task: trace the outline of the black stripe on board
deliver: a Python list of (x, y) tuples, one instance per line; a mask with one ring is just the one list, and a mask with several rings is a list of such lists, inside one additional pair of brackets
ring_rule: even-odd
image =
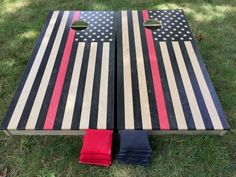
[(211, 96), (216, 107), (216, 109), (219, 115), (221, 122), (223, 126), (224, 130), (229, 130), (230, 128), (229, 124), (226, 118), (224, 111), (220, 102), (219, 99), (218, 95), (217, 95), (214, 87), (209, 74), (207, 70), (203, 61), (203, 59), (198, 47), (197, 46), (195, 41), (193, 41), (191, 42), (197, 58), (202, 71), (207, 84), (209, 90), (211, 94)]
[(52, 16), (53, 12), (49, 12), (49, 13), (43, 26), (41, 29), (41, 32), (37, 40), (36, 41), (35, 46), (32, 53), (30, 58), (24, 71), (20, 81), (18, 85), (15, 93), (13, 97), (9, 107), (5, 115), (5, 117), (1, 126), (1, 129), (7, 129), (9, 122), (14, 111), (17, 103), (21, 94), (22, 90), (24, 86), (29, 73), (33, 64), (38, 51), (47, 29)]
[[(129, 44), (130, 53), (131, 69), (132, 87), (133, 104), (134, 120), (134, 128), (137, 129), (142, 129), (142, 124), (141, 109), (140, 102), (139, 85), (138, 81), (137, 64), (136, 54), (135, 43), (133, 25), (132, 15), (132, 11), (128, 10), (130, 11), (127, 11), (128, 21), (128, 26)], [(125, 110), (128, 111), (130, 110)]]
[[(229, 125), (226, 119), (226, 117), (222, 107), (220, 103), (217, 95), (215, 91), (214, 87), (212, 83), (209, 75), (207, 71), (201, 55), (198, 47), (197, 46), (195, 41), (193, 39), (191, 42), (196, 55), (202, 71), (209, 89), (215, 105), (219, 115), (222, 124), (225, 129), (229, 129)], [(205, 126), (207, 130), (211, 130), (214, 129), (210, 116), (205, 105), (204, 99), (203, 101), (202, 98), (197, 96), (200, 95), (202, 96), (201, 91), (198, 92), (198, 88), (197, 90), (194, 90), (194, 92), (196, 96), (198, 102), (199, 108), (201, 112)], [(188, 28), (187, 28), (190, 32), (193, 37), (192, 32), (185, 14), (183, 10), (182, 9), (182, 13), (184, 14), (184, 19), (186, 20)], [(193, 80), (192, 80), (191, 76), (194, 75), (196, 80), (196, 78), (196, 77), (193, 71), (193, 74), (189, 76), (193, 85), (195, 81), (196, 83), (196, 87), (199, 88), (198, 82)], [(185, 55), (189, 58), (188, 54), (186, 50), (182, 50), (183, 55), (184, 55), (183, 51), (186, 51)], [(180, 47), (184, 46), (186, 45), (181, 44)], [(191, 66), (190, 67), (192, 68), (191, 62), (189, 60)], [(196, 89), (195, 86), (194, 84), (194, 89)], [(187, 67), (188, 69), (190, 68), (188, 67)], [(185, 42), (180, 42), (183, 43)]]
[(122, 27), (121, 12), (117, 12), (117, 22), (116, 26), (117, 28), (116, 32), (117, 40), (117, 44), (116, 48), (117, 54), (116, 56), (117, 68), (116, 76), (117, 80), (116, 94), (117, 100), (117, 107), (116, 105), (117, 113), (117, 129), (124, 129), (125, 127), (125, 117), (124, 110), (125, 112), (124, 103), (124, 86), (123, 63), (123, 54), (122, 35)]
[(48, 109), (52, 95), (57, 76), (61, 62), (68, 35), (70, 29), (70, 25), (72, 21), (73, 16), (73, 12), (70, 12), (67, 21), (66, 25), (59, 48), (56, 59), (51, 75), (49, 82), (44, 98), (42, 106), (40, 109), (40, 111), (36, 125), (35, 129), (38, 130), (42, 130), (44, 126), (44, 124), (46, 117)]
[(167, 111), (170, 128), (170, 130), (178, 130), (178, 128), (176, 120), (175, 114), (171, 97), (170, 92), (169, 85), (167, 81), (167, 79), (166, 72), (169, 72), (164, 70), (166, 69), (165, 68), (164, 65), (161, 51), (159, 43), (159, 41), (154, 41), (155, 45), (155, 47), (157, 58), (158, 65), (161, 79), (163, 92), (165, 100), (166, 107)]
[(115, 43), (116, 35), (116, 12), (114, 12), (113, 19), (114, 19), (113, 28), (113, 41), (115, 42), (110, 42), (109, 61), (108, 81), (108, 85), (107, 108), (107, 126), (106, 124), (107, 129), (113, 129), (116, 127), (115, 114), (116, 102), (115, 95), (116, 91), (115, 93), (116, 86), (115, 88), (116, 79), (115, 75), (116, 69), (116, 65), (115, 61), (116, 57), (116, 47)]
[(154, 88), (152, 75), (151, 70), (149, 55), (146, 38), (144, 26), (143, 28), (143, 18), (142, 11), (138, 11), (138, 15), (139, 21), (140, 30), (142, 45), (144, 61), (146, 78), (147, 80), (147, 86), (150, 109), (152, 125), (152, 129), (157, 130), (161, 129), (159, 123), (158, 118), (157, 104), (156, 102)]
[(184, 113), (187, 126), (189, 130), (196, 130), (195, 124), (193, 118), (190, 108), (189, 103), (187, 98), (185, 89), (183, 83), (180, 73), (178, 65), (175, 54), (173, 48), (172, 43), (169, 39), (166, 43), (167, 45), (168, 51), (170, 58), (174, 74), (174, 75), (176, 82), (180, 98), (182, 106)]
[(93, 88), (92, 95), (91, 106), (90, 113), (89, 128), (96, 129), (97, 127), (98, 113), (99, 97), (100, 89), (101, 71), (101, 65), (103, 58), (102, 59), (103, 51), (103, 43), (99, 42), (98, 45), (97, 49), (97, 53), (95, 67), (94, 75)]
[(114, 129), (115, 125), (114, 126), (115, 122), (114, 114), (115, 104), (114, 98), (115, 92), (115, 58), (115, 43), (113, 42), (111, 43), (110, 43), (109, 60), (109, 67), (108, 84), (108, 88), (107, 109), (107, 129)]
[(77, 130), (79, 129), (80, 121), (81, 114), (83, 101), (84, 93), (85, 84), (87, 72), (89, 57), (91, 44), (90, 42), (86, 42), (85, 45), (83, 59), (81, 67), (81, 73), (79, 79), (78, 87), (75, 104), (74, 109), (72, 122), (71, 129), (73, 130)]
[(185, 46), (184, 41), (180, 41), (179, 43), (180, 47), (184, 60), (186, 66), (191, 82), (191, 83), (193, 87), (194, 93), (196, 97), (198, 104), (203, 120), (205, 127), (208, 130), (212, 130), (214, 129), (213, 125), (211, 121), (211, 119), (204, 101), (200, 88), (198, 84), (198, 82), (194, 72), (193, 67), (190, 60)]
[(63, 12), (60, 12), (57, 19), (51, 35), (46, 49), (41, 63), (39, 68), (35, 79), (33, 84), (28, 98), (26, 103), (22, 114), (18, 125), (17, 129), (22, 130), (24, 130), (30, 114), (34, 101), (35, 98), (37, 94), (42, 77), (48, 61), (48, 58), (51, 52), (51, 50), (53, 46), (58, 29), (59, 26), (62, 18)]
[[(70, 88), (71, 79), (74, 67), (74, 62), (75, 64), (77, 50), (78, 46), (78, 42), (74, 42), (72, 48), (70, 57), (67, 69), (64, 83), (61, 96), (60, 99), (57, 112), (56, 117), (54, 124), (54, 128), (53, 129), (58, 130), (62, 129), (61, 128), (64, 115), (64, 113), (67, 101), (69, 88)], [(75, 35), (74, 38), (76, 37)]]

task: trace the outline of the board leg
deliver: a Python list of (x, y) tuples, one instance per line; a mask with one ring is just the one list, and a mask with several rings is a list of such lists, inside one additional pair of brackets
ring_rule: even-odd
[(222, 131), (220, 134), (220, 136), (224, 136), (228, 131)]
[(12, 136), (12, 134), (7, 130), (2, 131), (8, 136)]

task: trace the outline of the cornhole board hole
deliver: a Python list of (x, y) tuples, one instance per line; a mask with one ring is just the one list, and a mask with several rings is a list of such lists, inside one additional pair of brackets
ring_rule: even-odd
[[(114, 129), (114, 104), (115, 64), (114, 11), (53, 11), (48, 16), (23, 75), (6, 115), (1, 128), (7, 133), (18, 135), (76, 135), (83, 134), (85, 129), (89, 128), (104, 129)], [(88, 24), (87, 28), (75, 30), (71, 28), (79, 19)]]
[[(117, 129), (140, 129), (149, 130), (152, 134), (175, 133), (197, 134), (198, 133), (210, 133), (223, 134), (230, 129), (223, 110), (209, 76), (198, 48), (191, 32), (185, 16), (183, 10), (145, 10), (141, 11), (122, 11), (117, 13), (117, 98)], [(155, 24), (148, 27), (147, 19), (152, 19), (157, 20), (161, 23), (161, 27), (155, 27)]]

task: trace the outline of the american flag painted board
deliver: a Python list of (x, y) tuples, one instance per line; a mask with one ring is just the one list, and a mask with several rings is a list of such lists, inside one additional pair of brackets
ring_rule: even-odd
[[(179, 10), (144, 10), (142, 11), (122, 11), (117, 13), (110, 11), (54, 11), (49, 14), (38, 39), (30, 59), (2, 124), (1, 129), (10, 134), (63, 135), (83, 134), (83, 130), (88, 128), (99, 129), (144, 129), (153, 132), (177, 133), (216, 132), (222, 133), (230, 129), (223, 110), (193, 37), (183, 11)], [(162, 22), (161, 28), (151, 30), (142, 26), (147, 19), (156, 19)], [(71, 24), (79, 19), (86, 21), (89, 25), (87, 29), (81, 31), (71, 30)]]
[[(183, 10), (144, 10), (140, 11), (124, 11), (118, 12), (117, 17), (118, 22), (117, 29), (117, 125), (118, 129), (141, 129), (162, 131), (160, 130), (177, 132), (181, 130), (186, 130), (195, 132), (206, 131), (224, 131), (229, 129), (228, 123), (221, 105), (215, 91), (191, 32), (185, 16)], [(154, 19), (159, 20), (163, 25), (159, 28), (150, 30), (144, 27), (143, 23), (149, 19)]]
[[(115, 44), (114, 23), (115, 13), (111, 11), (53, 11), (48, 16), (40, 35), (19, 85), (8, 110), (2, 125), (2, 129), (7, 131), (12, 134), (76, 134), (81, 131), (88, 128), (103, 129), (114, 129), (114, 112), (115, 48)], [(89, 24), (87, 29), (80, 31), (73, 30), (70, 25), (77, 20), (81, 20), (85, 21)]]

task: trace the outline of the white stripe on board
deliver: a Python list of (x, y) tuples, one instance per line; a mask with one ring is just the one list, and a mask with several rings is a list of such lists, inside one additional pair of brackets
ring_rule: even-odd
[(174, 110), (178, 129), (187, 129), (187, 127), (185, 117), (180, 99), (179, 93), (177, 88), (176, 81), (175, 79), (173, 70), (170, 59), (169, 54), (167, 47), (166, 42), (160, 42), (160, 47), (162, 55), (164, 65), (165, 69), (170, 92)]
[(214, 129), (223, 129), (222, 122), (221, 124), (220, 118), (217, 111), (212, 98), (209, 90), (205, 79), (199, 64), (195, 53), (191, 43), (190, 41), (186, 41), (185, 44), (190, 60), (193, 67), (194, 72), (196, 77), (202, 94), (208, 111), (211, 118)]
[(92, 95), (93, 83), (94, 79), (94, 75), (96, 59), (97, 49), (97, 45), (99, 45), (95, 42), (92, 42), (91, 45), (90, 54), (89, 58), (87, 71), (86, 78), (84, 93), (83, 99), (81, 116), (80, 120), (80, 124), (79, 129), (87, 129), (89, 126), (90, 114)]
[(108, 85), (109, 67), (109, 59), (110, 43), (108, 42), (104, 42), (106, 43), (103, 43), (102, 63), (101, 68), (101, 74), (100, 89), (99, 100), (98, 111), (97, 128), (100, 129), (106, 129), (107, 123), (107, 110), (108, 92)]
[(152, 129), (152, 127), (150, 111), (148, 96), (146, 78), (145, 71), (143, 54), (141, 38), (140, 30), (139, 28), (138, 11), (132, 11), (133, 24), (134, 34), (135, 47), (136, 57), (137, 67), (138, 79), (139, 87), (140, 101), (142, 120), (142, 125), (143, 129)]
[(131, 68), (130, 53), (129, 42), (128, 27), (129, 23), (128, 25), (127, 11), (123, 11), (121, 12), (122, 20), (122, 25), (121, 23), (122, 29), (122, 37), (123, 57), (123, 65), (124, 85), (124, 100), (125, 124), (125, 128), (128, 129), (134, 129), (134, 122), (133, 103), (132, 85), (131, 74)]
[(186, 95), (189, 102), (190, 109), (192, 113), (192, 114), (196, 129), (205, 129), (205, 127), (201, 113), (195, 96), (187, 70), (182, 54), (179, 44), (177, 41), (173, 41), (172, 43), (178, 66), (183, 83)]
[(64, 113), (62, 125), (61, 129), (71, 129), (71, 127), (73, 116), (74, 108), (76, 99), (77, 89), (78, 91), (78, 86), (81, 70), (82, 61), (84, 53), (85, 44), (86, 43), (82, 42), (78, 44), (78, 46), (75, 61), (72, 75), (69, 88), (67, 102), (66, 100), (66, 105)]
[(59, 11), (54, 11), (52, 16), (51, 18), (45, 34), (38, 51), (33, 64), (27, 78), (18, 101), (11, 118), (7, 129), (16, 129), (20, 119), (30, 92), (36, 76), (43, 57), (49, 41), (51, 35), (59, 13)]
[(62, 18), (61, 22), (56, 35), (55, 41), (54, 41), (52, 49), (51, 49), (47, 64), (41, 80), (41, 82), (36, 96), (30, 113), (26, 126), (26, 129), (34, 129), (37, 122), (38, 117), (45, 95), (48, 85), (50, 78), (56, 59), (56, 58), (59, 48), (62, 38), (63, 34), (66, 24), (69, 15), (69, 11), (65, 11)]

